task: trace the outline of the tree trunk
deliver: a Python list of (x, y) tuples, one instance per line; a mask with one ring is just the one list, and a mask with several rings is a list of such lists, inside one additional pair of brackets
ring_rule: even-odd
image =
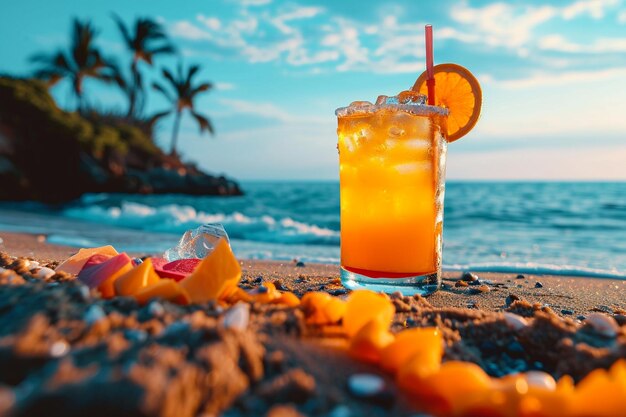
[(131, 81), (129, 86), (130, 90), (128, 97), (129, 101), (129, 106), (127, 116), (127, 118), (131, 119), (135, 117), (138, 86), (137, 85), (137, 70), (138, 72), (137, 63), (137, 59), (134, 57), (131, 66)]
[(176, 148), (179, 128), (182, 110), (178, 109), (177, 109), (173, 128), (171, 146), (170, 155), (173, 155), (172, 156), (176, 155)]

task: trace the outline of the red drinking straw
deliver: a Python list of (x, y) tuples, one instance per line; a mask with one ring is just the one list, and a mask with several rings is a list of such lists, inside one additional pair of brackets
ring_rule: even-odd
[(433, 38), (432, 25), (425, 25), (426, 60), (427, 81), (426, 79), (428, 95), (428, 105), (435, 105), (435, 84), (433, 64)]

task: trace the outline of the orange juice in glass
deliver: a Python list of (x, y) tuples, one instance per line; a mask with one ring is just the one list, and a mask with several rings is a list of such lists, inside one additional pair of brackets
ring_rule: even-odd
[(338, 125), (338, 144), (340, 168), (341, 244), (341, 276), (343, 284), (350, 289), (363, 288), (387, 292), (400, 291), (405, 294), (428, 294), (438, 289), (441, 281), (442, 238), (446, 156), (447, 108), (425, 105), (425, 97), (412, 91), (405, 91), (394, 97), (380, 96), (375, 104), (354, 101), (350, 106), (337, 109)]

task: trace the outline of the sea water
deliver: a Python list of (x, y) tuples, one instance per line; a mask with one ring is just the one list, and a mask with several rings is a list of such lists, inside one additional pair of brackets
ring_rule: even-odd
[[(230, 236), (235, 253), (241, 258), (291, 260), (296, 258), (305, 262), (339, 263), (339, 186), (338, 182), (243, 182), (244, 197), (206, 197), (171, 195), (87, 195), (74, 204), (58, 208), (52, 208), (30, 203), (0, 203), (0, 229), (49, 234), (48, 241), (76, 246), (114, 244), (119, 250), (157, 252), (172, 246), (184, 231), (205, 223), (222, 223)], [(544, 273), (626, 278), (626, 183), (486, 182), (462, 182), (448, 181), (446, 185), (443, 259), (444, 269), (461, 270)]]

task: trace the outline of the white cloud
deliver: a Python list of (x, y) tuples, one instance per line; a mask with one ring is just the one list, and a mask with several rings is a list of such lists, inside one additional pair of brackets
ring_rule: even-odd
[(169, 31), (171, 35), (177, 37), (192, 40), (212, 40), (213, 38), (210, 33), (207, 32), (196, 26), (192, 23), (187, 21), (178, 21), (169, 26)]
[(239, 3), (244, 6), (261, 6), (269, 4), (273, 1), (271, 0), (238, 0)]
[(224, 82), (218, 82), (214, 84), (214, 87), (218, 90), (225, 91), (229, 90), (233, 90), (237, 87), (232, 83)]
[(544, 86), (552, 86), (570, 84), (572, 83), (583, 84), (587, 82), (620, 78), (626, 77), (626, 67), (621, 68), (610, 68), (598, 70), (574, 71), (563, 72), (563, 71), (539, 73), (528, 76), (530, 77), (508, 80), (494, 80), (493, 83), (506, 89), (525, 89)]
[(267, 119), (276, 120), (285, 123), (312, 122), (323, 122), (328, 120), (315, 117), (296, 115), (279, 107), (272, 103), (268, 102), (254, 102), (236, 99), (219, 99), (220, 103), (236, 113), (251, 115)]
[(221, 22), (218, 18), (214, 17), (205, 16), (202, 14), (197, 15), (197, 20), (202, 23), (208, 28), (212, 30), (219, 30), (221, 27)]
[(620, 0), (579, 0), (563, 8), (561, 14), (564, 19), (570, 20), (581, 15), (588, 15), (594, 19), (601, 19), (604, 17), (606, 9), (616, 5), (620, 3)]
[[(530, 40), (534, 28), (539, 25), (555, 17), (558, 13), (557, 9), (551, 6), (526, 6), (522, 12), (512, 5), (503, 3), (494, 3), (481, 7), (473, 8), (464, 3), (457, 7), (451, 9), (451, 17), (454, 21), (474, 28), (474, 32), (482, 35), (476, 38), (464, 38), (473, 41), (481, 41), (491, 46), (502, 46), (510, 48), (519, 48)], [(447, 36), (459, 35), (448, 29)]]
[(538, 42), (539, 49), (563, 52), (574, 53), (589, 53), (593, 54), (608, 53), (621, 53), (626, 52), (626, 38), (599, 38), (589, 45), (578, 44), (569, 41), (560, 35), (555, 34), (542, 37)]
[(625, 24), (626, 24), (626, 10), (623, 10), (618, 14), (617, 19), (618, 23)]

